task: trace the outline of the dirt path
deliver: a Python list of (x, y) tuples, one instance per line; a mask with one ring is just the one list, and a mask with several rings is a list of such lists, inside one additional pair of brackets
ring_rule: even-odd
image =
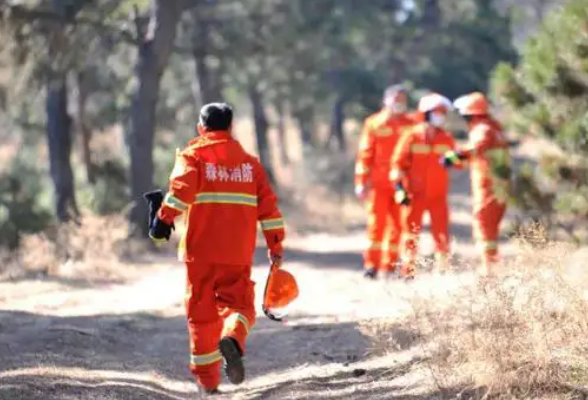
[[(188, 343), (182, 302), (184, 279), (183, 267), (170, 258), (159, 258), (132, 282), (123, 284), (111, 282), (93, 283), (63, 279), (11, 282), (0, 282), (0, 400), (71, 399), (179, 399), (200, 398), (187, 368)], [(302, 292), (286, 324), (271, 322), (261, 315), (250, 339), (247, 363), (248, 380), (241, 386), (223, 385), (224, 395), (217, 398), (238, 399), (348, 399), (430, 398), (437, 395), (419, 387), (418, 374), (410, 373), (417, 362), (410, 348), (413, 342), (409, 332), (397, 331), (402, 339), (396, 353), (386, 357), (369, 357), (369, 339), (358, 328), (360, 322), (369, 318), (402, 316), (410, 310), (410, 300), (416, 291), (441, 298), (447, 297), (455, 287), (465, 284), (473, 278), (468, 273), (438, 277), (424, 274), (412, 284), (396, 281), (365, 281), (361, 276), (361, 250), (364, 245), (363, 230), (355, 230), (343, 235), (318, 234), (290, 239), (287, 257), (289, 269), (296, 273)], [(452, 197), (454, 220), (455, 250), (466, 260), (473, 255), (469, 232), (470, 220), (466, 178), (463, 174), (456, 177), (457, 191)], [(258, 292), (262, 290), (267, 267), (261, 250), (254, 272)], [(425, 235), (422, 242), (425, 254), (431, 250), (430, 236)]]

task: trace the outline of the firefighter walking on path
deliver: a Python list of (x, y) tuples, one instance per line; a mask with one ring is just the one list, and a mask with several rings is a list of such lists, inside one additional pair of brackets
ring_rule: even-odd
[(225, 371), (231, 383), (238, 384), (244, 380), (243, 356), (246, 350), (246, 339), (256, 321), (254, 302), (254, 283), (250, 279), (258, 222), (263, 230), (273, 265), (280, 265), (282, 257), (282, 245), (285, 235), (283, 219), (278, 207), (277, 198), (259, 161), (247, 153), (231, 134), (233, 110), (225, 103), (213, 103), (202, 107), (198, 129), (200, 136), (192, 140), (184, 150), (177, 152), (175, 165), (170, 177), (169, 190), (150, 226), (150, 236), (155, 241), (168, 241), (176, 218), (183, 213), (187, 224), (178, 251), (187, 268), (187, 279), (185, 302), (190, 340), (190, 369), (206, 393), (217, 393), (221, 379), (220, 366), (224, 359)]
[(501, 125), (489, 114), (489, 106), (486, 98), (480, 91), (459, 97), (453, 104), (460, 114), (466, 119), (469, 129), (469, 142), (466, 148), (459, 151), (449, 152), (444, 156), (444, 164), (449, 167), (457, 164), (461, 161), (467, 161), (471, 168), (471, 181), (474, 209), (473, 231), (482, 255), (482, 274), (493, 273), (493, 266), (498, 260), (498, 247), (499, 227), (506, 210), (506, 204), (509, 190), (511, 171), (511, 160), (508, 148), (508, 142), (504, 136)]
[(387, 88), (384, 93), (383, 100), (383, 108), (366, 119), (361, 135), (358, 153), (355, 168), (355, 194), (361, 201), (365, 200), (368, 214), (367, 229), (369, 244), (364, 253), (364, 273), (366, 277), (374, 279), (380, 271), (385, 272), (394, 272), (398, 258), (398, 248), (401, 234), (399, 207), (394, 203), (393, 198), (394, 193), (388, 179), (391, 157), (401, 136), (409, 130), (415, 122), (413, 118), (407, 114), (407, 90), (398, 84)]
[(449, 187), (449, 173), (439, 161), (442, 155), (456, 147), (452, 135), (443, 129), (447, 113), (452, 108), (450, 100), (436, 93), (431, 93), (421, 98), (417, 109), (422, 114), (424, 121), (416, 126), (410, 134), (402, 138), (394, 154), (389, 179), (395, 190), (395, 202), (404, 206), (402, 211), (403, 247), (403, 261), (401, 274), (408, 279), (414, 278), (418, 254), (418, 244), (422, 223), (423, 214), (428, 211), (431, 221), (431, 231), (435, 244), (436, 268), (444, 272), (448, 266), (449, 244), (448, 236), (449, 220), (449, 211), (447, 202)]

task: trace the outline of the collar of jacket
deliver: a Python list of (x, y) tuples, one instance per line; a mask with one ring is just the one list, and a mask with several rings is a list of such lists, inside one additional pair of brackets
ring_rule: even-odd
[(230, 132), (228, 131), (208, 131), (201, 135), (209, 139), (231, 139), (232, 137)]

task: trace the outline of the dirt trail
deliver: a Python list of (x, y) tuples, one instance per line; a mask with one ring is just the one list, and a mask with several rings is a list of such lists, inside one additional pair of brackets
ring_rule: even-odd
[[(180, 399), (201, 398), (187, 369), (188, 345), (183, 306), (184, 269), (171, 258), (159, 258), (133, 281), (122, 284), (111, 282), (92, 283), (63, 279), (11, 282), (0, 282), (0, 400), (69, 399)], [(410, 348), (413, 343), (409, 332), (397, 332), (404, 338), (398, 351), (387, 357), (370, 357), (368, 353), (370, 343), (358, 328), (358, 322), (369, 318), (401, 316), (410, 311), (410, 298), (417, 292), (446, 299), (452, 290), (473, 278), (467, 273), (438, 277), (423, 274), (412, 284), (396, 281), (365, 281), (361, 276), (361, 251), (365, 242), (363, 230), (353, 230), (343, 235), (316, 234), (291, 238), (288, 244), (288, 268), (296, 273), (302, 292), (286, 324), (271, 322), (261, 315), (249, 341), (249, 355), (246, 360), (248, 379), (243, 386), (222, 385), (222, 399), (347, 399), (432, 398), (437, 394), (420, 388), (418, 374), (410, 373), (417, 362)], [(452, 196), (454, 248), (465, 260), (473, 256), (469, 229), (470, 217), (465, 173), (455, 177), (456, 190)], [(254, 272), (258, 292), (262, 291), (267, 269), (261, 249)], [(426, 234), (422, 241), (424, 253), (431, 250), (431, 238)]]

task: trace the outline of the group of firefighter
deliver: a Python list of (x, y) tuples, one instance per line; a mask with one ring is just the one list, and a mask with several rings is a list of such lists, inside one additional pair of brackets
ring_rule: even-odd
[[(144, 194), (150, 205), (149, 234), (155, 243), (169, 241), (177, 217), (183, 214), (186, 227), (179, 244), (180, 259), (186, 264), (185, 304), (190, 342), (189, 366), (197, 381), (205, 393), (212, 395), (219, 393), (222, 363), (230, 383), (239, 384), (245, 380), (244, 358), (247, 338), (256, 321), (254, 282), (250, 279), (259, 223), (264, 234), (271, 266), (263, 297), (263, 308), (267, 316), (275, 320), (274, 310), (285, 307), (298, 296), (298, 286), (293, 276), (282, 268), (283, 244), (286, 234), (276, 195), (259, 160), (246, 152), (232, 134), (233, 110), (227, 103), (210, 103), (201, 108), (197, 129), (199, 134), (182, 151), (178, 149), (166, 196), (159, 190)], [(443, 126), (453, 104), (445, 97), (433, 92), (420, 99), (417, 112), (407, 113), (407, 91), (398, 85), (386, 89), (382, 110), (367, 119), (362, 135), (355, 178), (357, 196), (367, 201), (369, 213), (368, 235), (371, 242), (365, 253), (366, 275), (373, 278), (381, 271), (393, 272), (399, 259), (399, 245), (404, 237), (402, 274), (409, 278), (414, 276), (418, 251), (417, 246), (423, 213), (430, 213), (432, 231), (436, 246), (438, 267), (447, 268), (449, 249), (448, 233), (449, 217), (448, 205), (449, 167), (464, 168), (467, 163), (471, 166), (476, 232), (484, 248), (483, 259), (485, 267), (496, 261), (499, 223), (505, 211), (505, 194), (508, 184), (508, 151), (500, 126), (489, 114), (487, 101), (481, 93), (473, 93), (456, 100), (454, 105), (470, 125), (470, 143), (465, 149), (457, 149), (452, 136)]]
[[(490, 114), (488, 101), (483, 93), (475, 92), (459, 97), (453, 102), (439, 93), (429, 93), (420, 98), (416, 112), (408, 111), (408, 91), (400, 84), (385, 89), (382, 110), (366, 119), (361, 135), (355, 170), (355, 194), (360, 200), (365, 201), (368, 214), (367, 232), (369, 243), (364, 253), (364, 276), (374, 279), (379, 275), (397, 274), (407, 279), (413, 279), (419, 263), (418, 243), (424, 213), (428, 212), (430, 219), (430, 229), (435, 245), (435, 271), (444, 272), (450, 268), (449, 215), (448, 196), (450, 184), (449, 169), (471, 168), (471, 186), (473, 202), (473, 232), (481, 254), (480, 273), (487, 274), (493, 273), (493, 267), (499, 260), (498, 249), (499, 227), (505, 212), (510, 179), (511, 163), (507, 141), (500, 125)], [(469, 132), (467, 145), (459, 149), (452, 135), (446, 128), (447, 116), (454, 108), (467, 122)]]

